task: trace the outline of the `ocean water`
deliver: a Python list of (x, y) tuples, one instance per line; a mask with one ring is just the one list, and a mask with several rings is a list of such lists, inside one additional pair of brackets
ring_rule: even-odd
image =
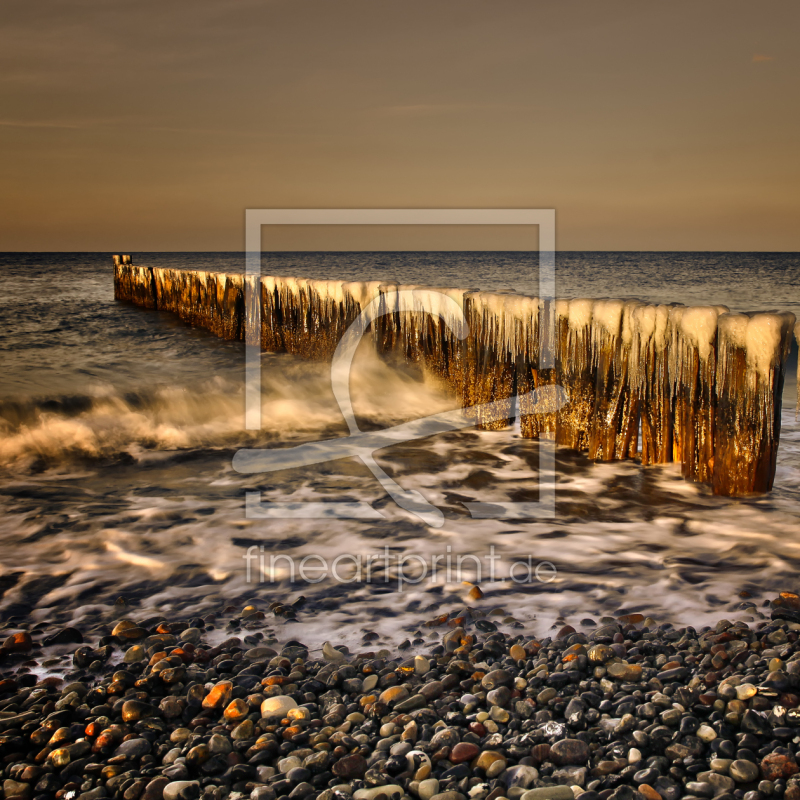
[[(535, 500), (540, 444), (520, 438), (515, 428), (491, 432), (466, 429), (385, 448), (377, 461), (404, 489), (417, 491), (443, 511), (444, 525), (434, 528), (395, 505), (361, 462), (347, 459), (262, 475), (240, 475), (230, 465), (238, 447), (278, 447), (348, 435), (331, 389), (329, 365), (305, 362), (283, 354), (262, 355), (262, 430), (244, 430), (244, 344), (222, 341), (171, 316), (114, 301), (111, 254), (0, 254), (0, 352), (0, 608), (9, 627), (26, 619), (83, 626), (120, 616), (117, 598), (123, 597), (134, 615), (184, 616), (254, 601), (262, 607), (307, 598), (295, 618), (270, 617), (268, 629), (279, 640), (358, 642), (364, 631), (376, 631), (386, 644), (408, 638), (439, 614), (470, 606), (498, 623), (544, 632), (559, 620), (573, 623), (623, 611), (643, 611), (662, 621), (700, 625), (723, 616), (757, 619), (761, 603), (783, 589), (795, 589), (800, 560), (800, 427), (795, 420), (797, 347), (788, 362), (776, 489), (767, 497), (739, 500), (714, 497), (708, 488), (684, 482), (676, 465), (643, 468), (636, 462), (597, 464), (569, 451), (558, 451), (555, 519), (474, 519), (464, 503)], [(555, 265), (558, 296), (635, 297), (648, 301), (727, 305), (733, 310), (788, 310), (800, 317), (800, 254), (662, 253), (558, 253)], [(537, 293), (536, 257), (518, 253), (321, 253), (265, 255), (263, 273), (349, 280), (380, 280)], [(456, 400), (416, 370), (379, 360), (366, 345), (358, 352), (350, 387), (361, 428), (378, 429), (456, 407)], [(375, 519), (247, 518), (244, 499), (247, 492), (259, 492), (262, 502), (367, 502), (381, 514)], [(145, 265), (242, 271), (242, 253), (141, 253), (133, 261)], [(468, 598), (466, 580), (481, 584), (483, 599)]]

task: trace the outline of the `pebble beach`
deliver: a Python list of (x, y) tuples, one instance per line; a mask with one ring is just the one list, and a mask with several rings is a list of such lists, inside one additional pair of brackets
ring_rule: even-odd
[(461, 609), (422, 623), (417, 633), (392, 650), (370, 648), (376, 636), (365, 630), (360, 649), (324, 644), (320, 650), (264, 632), (270, 619), (302, 616), (302, 604), (237, 607), (187, 620), (141, 619), (120, 604), (119, 619), (84, 631), (69, 627), (50, 632), (42, 623), (10, 631), (0, 651), (0, 751), (5, 799), (237, 800), (468, 800), (659, 800), (800, 798), (800, 644), (800, 596), (785, 592), (752, 613), (748, 621), (723, 620), (700, 629), (661, 624), (639, 613), (585, 620), (537, 638)]

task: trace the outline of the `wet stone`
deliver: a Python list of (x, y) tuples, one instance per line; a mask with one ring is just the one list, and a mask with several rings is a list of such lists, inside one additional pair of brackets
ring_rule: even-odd
[(738, 783), (750, 783), (758, 779), (759, 775), (759, 769), (758, 765), (750, 761), (741, 759), (738, 759), (731, 762), (728, 768), (728, 773), (732, 779)]
[(546, 787), (531, 789), (521, 795), (521, 800), (574, 800), (574, 795), (570, 786), (546, 786)]
[(761, 773), (766, 780), (773, 781), (780, 779), (787, 779), (797, 774), (800, 769), (794, 757), (790, 755), (776, 753), (772, 753), (764, 757), (761, 763)]
[(335, 763), (332, 769), (333, 774), (343, 779), (350, 780), (363, 777), (367, 769), (368, 765), (366, 759), (362, 756), (358, 754), (353, 754), (344, 757)]
[(580, 765), (584, 764), (588, 761), (590, 753), (589, 746), (583, 741), (576, 739), (565, 739), (555, 742), (551, 747), (550, 752), (550, 758), (555, 764), (564, 766), (569, 765)]
[(480, 748), (476, 745), (472, 743), (461, 742), (457, 744), (451, 749), (449, 757), (450, 761), (455, 764), (459, 764), (474, 759), (480, 751)]
[(141, 738), (135, 738), (126, 741), (119, 745), (114, 754), (116, 756), (123, 756), (129, 759), (136, 759), (150, 752), (151, 748), (151, 744), (147, 739)]
[(293, 698), (283, 695), (278, 695), (264, 700), (260, 707), (262, 717), (266, 719), (280, 717), (284, 716), (288, 711), (297, 707), (297, 703)]

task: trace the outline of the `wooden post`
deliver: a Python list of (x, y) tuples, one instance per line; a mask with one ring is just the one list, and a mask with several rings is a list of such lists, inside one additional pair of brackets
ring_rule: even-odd
[(718, 360), (715, 386), (716, 410), (712, 484), (714, 493), (727, 496), (744, 496), (768, 492), (773, 486), (781, 421), (781, 404), (783, 385), (783, 364), (789, 352), (795, 317), (792, 313), (776, 314), (722, 314), (718, 321)]

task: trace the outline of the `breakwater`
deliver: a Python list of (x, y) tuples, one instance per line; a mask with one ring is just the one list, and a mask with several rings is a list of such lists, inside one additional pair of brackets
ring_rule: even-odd
[[(379, 353), (394, 353), (435, 373), (459, 396), (466, 410), (492, 401), (492, 413), (474, 416), (478, 427), (501, 429), (518, 413), (523, 437), (547, 437), (602, 462), (639, 457), (644, 465), (678, 461), (686, 479), (711, 485), (716, 495), (743, 496), (769, 491), (773, 484), (779, 437), (784, 365), (793, 333), (800, 336), (793, 313), (732, 313), (724, 306), (653, 305), (634, 300), (542, 300), (517, 294), (412, 286), (375, 282), (349, 282), (276, 277), (246, 278), (242, 275), (133, 265), (128, 256), (115, 257), (115, 298), (170, 312), (223, 338), (259, 341), (265, 351), (293, 353), (303, 358), (330, 359), (343, 333), (369, 303), (377, 298), (386, 313), (373, 323), (371, 334)], [(513, 397), (552, 383), (565, 387), (571, 402), (552, 413), (530, 413), (524, 402), (516, 410)], [(247, 331), (246, 296), (259, 298), (260, 329)], [(460, 309), (469, 329), (465, 338), (459, 338), (457, 321), (443, 307)], [(255, 281), (247, 293), (245, 280)]]

